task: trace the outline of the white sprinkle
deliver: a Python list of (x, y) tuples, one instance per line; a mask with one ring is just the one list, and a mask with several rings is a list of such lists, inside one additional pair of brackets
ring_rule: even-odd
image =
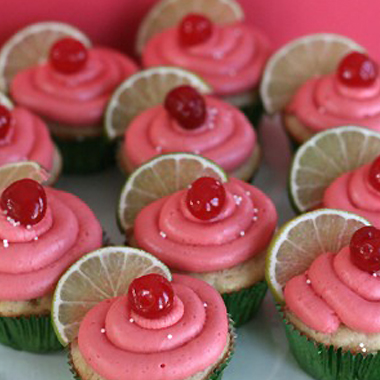
[(36, 241), (38, 241), (39, 237), (38, 239), (38, 236), (35, 236), (34, 239)]
[(5, 248), (9, 247), (9, 243), (8, 240), (4, 239), (3, 241), (3, 245)]
[(235, 201), (236, 205), (240, 205), (242, 201), (242, 197), (235, 195), (233, 196)]
[(240, 234), (240, 236), (243, 236), (241, 237), (245, 236), (245, 232), (243, 231), (241, 231)]
[(170, 340), (173, 338), (172, 334), (170, 334), (166, 337)]
[(6, 215), (7, 215), (8, 211), (7, 210), (3, 210), (3, 214)]
[(256, 217), (255, 215), (252, 219), (253, 221), (257, 221), (258, 219), (257, 215)]
[(254, 208), (254, 210), (253, 210), (255, 214), (257, 214), (259, 210), (257, 209), (259, 208)]
[(134, 319), (132, 318), (130, 318), (129, 321), (130, 323), (134, 323)]
[(363, 348), (362, 351), (364, 353), (368, 350), (365, 348)]
[(161, 237), (165, 239), (167, 236), (165, 232), (161, 231), (160, 234)]
[(309, 286), (311, 284), (311, 280), (309, 279), (307, 279), (306, 282)]
[(27, 229), (29, 230), (33, 227), (31, 225), (27, 225), (26, 228)]
[(359, 347), (363, 348), (364, 347), (364, 343), (360, 343), (359, 346)]
[(209, 304), (205, 303), (202, 305), (206, 308), (209, 306), (207, 305)]
[(376, 272), (372, 274), (374, 276), (372, 277), (377, 277), (377, 273)]
[(104, 328), (103, 329), (102, 327), (101, 332), (103, 335), (106, 331), (106, 329)]
[(251, 195), (251, 192), (250, 191), (246, 191), (246, 195), (249, 196)]

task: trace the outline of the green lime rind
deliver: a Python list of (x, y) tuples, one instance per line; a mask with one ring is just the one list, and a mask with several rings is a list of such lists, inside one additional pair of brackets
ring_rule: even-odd
[(250, 321), (256, 315), (259, 310), (263, 300), (267, 292), (268, 287), (265, 281), (262, 281), (255, 284), (248, 288), (245, 288), (235, 292), (222, 294), (222, 297), (226, 305), (229, 314), (235, 323), (235, 327), (240, 327)]
[(42, 315), (44, 316), (12, 317), (0, 317), (0, 343), (16, 350), (25, 351), (35, 353), (44, 353), (57, 351), (63, 349), (63, 347), (57, 338), (51, 322), (50, 315)]
[(372, 353), (366, 354), (346, 352), (339, 348), (332, 346), (327, 346), (307, 337), (286, 319), (279, 305), (278, 308), (282, 317), (290, 349), (300, 367), (307, 373), (314, 378), (320, 380), (376, 380), (380, 379), (380, 357), (379, 353)]
[(362, 217), (346, 211), (331, 209), (318, 209), (318, 210), (309, 212), (296, 217), (284, 224), (277, 232), (270, 243), (266, 259), (265, 270), (265, 275), (268, 286), (277, 303), (282, 304), (284, 303), (283, 292), (280, 284), (276, 281), (275, 274), (276, 262), (277, 262), (276, 258), (279, 248), (294, 227), (305, 221), (311, 220), (315, 220), (317, 217), (326, 215), (339, 216), (345, 219), (355, 220), (365, 225), (372, 225), (369, 221)]

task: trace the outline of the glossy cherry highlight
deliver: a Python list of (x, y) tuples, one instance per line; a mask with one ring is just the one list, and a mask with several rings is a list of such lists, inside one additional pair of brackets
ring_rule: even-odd
[(352, 237), (350, 243), (350, 254), (351, 260), (356, 266), (362, 270), (370, 273), (374, 273), (380, 271), (380, 231), (374, 227), (368, 226), (369, 227), (364, 227), (356, 231)]
[(174, 292), (171, 283), (164, 277), (158, 274), (148, 274), (134, 280), (131, 284), (128, 291), (128, 298), (131, 309), (137, 314), (145, 318), (152, 319), (158, 319), (168, 314), (172, 310), (174, 302)]
[(185, 84), (176, 88), (169, 92), (165, 100), (165, 108), (168, 112), (184, 129), (188, 129), (190, 130), (198, 128), (203, 125), (206, 119), (206, 105), (204, 97), (194, 88)]
[(340, 63), (338, 67), (337, 74), (340, 81), (347, 86), (352, 87), (359, 88), (363, 88), (371, 86), (374, 83), (378, 76), (378, 66), (376, 62), (375, 62), (365, 54), (357, 52), (352, 52), (345, 56)]
[(182, 46), (189, 47), (198, 45), (207, 42), (211, 38), (213, 31), (213, 24), (210, 19), (200, 14), (188, 14), (181, 22), (179, 28), (179, 39)]
[(193, 183), (187, 192), (187, 196), (186, 200), (188, 208), (193, 216), (201, 220), (207, 221), (218, 216), (222, 210), (226, 199), (226, 192), (222, 183), (215, 179), (210, 177), (201, 177)]
[(0, 206), (7, 216), (24, 226), (36, 224), (42, 220), (46, 213), (47, 205), (47, 200), (44, 188), (37, 182), (31, 179), (21, 179), (23, 180), (16, 181), (3, 191), (0, 201)]
[(11, 124), (12, 120), (11, 112), (4, 106), (0, 104), (0, 140), (4, 140), (7, 136), (11, 128)]
[(368, 178), (370, 184), (375, 190), (380, 192), (380, 156), (378, 156), (373, 162), (371, 166), (369, 171)]
[(86, 47), (79, 41), (73, 38), (68, 37), (58, 40), (52, 47), (50, 51), (50, 55), (49, 60), (54, 69), (63, 74), (73, 74), (78, 72), (83, 69), (88, 59), (88, 53)]

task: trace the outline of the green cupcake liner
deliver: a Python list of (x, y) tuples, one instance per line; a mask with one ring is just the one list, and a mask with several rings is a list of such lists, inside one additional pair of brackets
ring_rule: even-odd
[(82, 140), (71, 140), (61, 139), (55, 135), (54, 139), (61, 152), (63, 160), (63, 174), (89, 174), (99, 172), (111, 166), (115, 161), (116, 144), (108, 141), (104, 136), (92, 137), (87, 137)]
[(313, 377), (318, 380), (380, 380), (380, 355), (376, 353), (372, 354), (366, 354), (345, 352), (340, 348), (338, 349), (333, 346), (327, 346), (309, 338), (296, 329), (281, 313), (283, 317), (286, 333), (291, 351), (299, 365), (304, 371)]
[(52, 325), (50, 315), (44, 315), (42, 316), (17, 317), (0, 317), (0, 343), (17, 350), (26, 351), (36, 353), (43, 353), (57, 351), (63, 348), (57, 338)]
[(245, 288), (239, 291), (235, 292), (222, 294), (222, 296), (227, 308), (227, 310), (231, 317), (234, 321), (236, 327), (239, 327), (246, 323), (254, 317), (257, 313), (260, 307), (268, 289), (267, 285), (265, 281), (261, 281), (248, 288)]
[[(226, 357), (223, 362), (219, 364), (207, 378), (206, 380), (221, 380), (223, 376), (224, 371), (228, 366), (235, 352), (236, 340), (235, 323), (230, 317), (229, 324), (229, 330), (231, 339), (230, 344), (229, 351)], [(68, 363), (70, 367), (70, 372), (72, 373), (75, 380), (89, 380), (87, 379), (82, 379), (77, 372), (74, 366), (71, 355), (69, 350), (68, 357)]]
[(261, 99), (258, 99), (254, 104), (242, 107), (240, 107), (240, 109), (256, 129), (258, 128), (260, 121), (264, 113), (264, 108)]

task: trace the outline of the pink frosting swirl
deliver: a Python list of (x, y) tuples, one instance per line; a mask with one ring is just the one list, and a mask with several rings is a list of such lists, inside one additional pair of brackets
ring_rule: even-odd
[(358, 88), (349, 88), (340, 82), (335, 73), (328, 75), (311, 79), (304, 83), (297, 92), (287, 109), (288, 112), (294, 114), (301, 123), (312, 132), (316, 133), (329, 128), (351, 124), (363, 126), (373, 130), (380, 131), (380, 78), (371, 87), (362, 89)]
[(325, 191), (323, 199), (323, 207), (330, 208), (339, 209), (352, 212), (365, 218), (378, 228), (380, 228), (380, 193), (373, 188), (369, 182), (369, 177), (370, 163), (352, 172), (344, 174), (336, 179)]
[(48, 63), (29, 68), (18, 73), (12, 82), (10, 90), (13, 98), (18, 104), (25, 106), (50, 120), (76, 127), (95, 125), (101, 123), (106, 104), (112, 92), (122, 81), (137, 71), (137, 66), (125, 56), (113, 50), (104, 48), (93, 48), (88, 51), (89, 57), (86, 66), (78, 74), (65, 75), (58, 72)]
[(51, 292), (62, 274), (68, 267), (86, 253), (101, 247), (102, 243), (102, 229), (95, 216), (85, 203), (73, 195), (46, 187), (48, 206), (46, 215), (41, 222), (29, 228), (8, 221), (5, 215), (0, 212), (0, 299), (10, 301), (23, 301), (42, 297)]
[(285, 287), (285, 299), (287, 307), (305, 324), (310, 328), (326, 334), (332, 334), (343, 324), (351, 329), (368, 334), (380, 332), (380, 279), (367, 272), (362, 271), (351, 262), (349, 247), (345, 247), (336, 255), (329, 253), (324, 253), (315, 260), (307, 272), (290, 280)]
[(17, 107), (11, 110), (12, 119), (12, 123), (10, 131), (5, 140), (0, 141), (0, 166), (5, 164), (23, 161), (34, 161), (38, 163), (48, 170), (52, 170), (54, 155), (54, 145), (50, 137), (47, 127), (42, 120), (24, 108)]
[(135, 168), (159, 154), (175, 152), (188, 152), (200, 154), (214, 161), (230, 172), (238, 168), (246, 162), (252, 154), (256, 144), (256, 135), (248, 120), (240, 111), (226, 103), (212, 97), (206, 96), (205, 99), (207, 107), (207, 119), (204, 125), (194, 130), (187, 130), (181, 127), (170, 115), (162, 105), (151, 108), (139, 115), (128, 128), (125, 135), (123, 147), (123, 154), (127, 159), (131, 168)]
[(143, 54), (143, 63), (145, 67), (160, 66), (178, 66), (183, 67), (200, 75), (212, 86), (216, 94), (222, 96), (235, 95), (253, 88), (258, 85), (265, 64), (271, 52), (267, 38), (257, 30), (242, 23), (237, 23), (229, 25), (214, 25), (214, 31), (212, 37), (205, 43), (192, 47), (183, 47), (178, 40), (178, 28), (168, 29), (154, 36), (145, 46)]
[[(138, 380), (178, 380), (187, 378), (217, 363), (225, 349), (228, 341), (228, 320), (225, 306), (220, 296), (212, 287), (201, 281), (187, 276), (174, 275), (173, 286), (176, 296), (184, 306), (181, 318), (174, 318), (175, 322), (170, 325), (158, 326), (153, 329), (146, 326), (141, 326), (132, 316), (127, 297), (123, 296), (119, 298), (104, 301), (88, 312), (81, 325), (78, 338), (79, 348), (88, 365), (92, 367), (96, 373), (108, 380), (118, 380), (126, 378)], [(179, 310), (174, 310), (175, 315)]]
[(221, 213), (217, 218), (206, 222), (193, 217), (186, 205), (186, 190), (179, 192), (151, 203), (140, 212), (135, 222), (134, 235), (138, 246), (155, 255), (170, 267), (176, 270), (201, 273), (227, 269), (242, 263), (260, 253), (266, 248), (274, 232), (277, 221), (277, 215), (274, 205), (268, 197), (256, 188), (237, 179), (231, 179), (225, 186), (227, 197), (225, 205)]

